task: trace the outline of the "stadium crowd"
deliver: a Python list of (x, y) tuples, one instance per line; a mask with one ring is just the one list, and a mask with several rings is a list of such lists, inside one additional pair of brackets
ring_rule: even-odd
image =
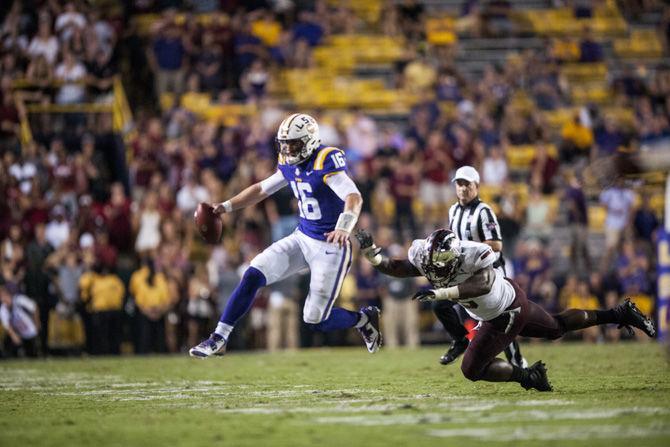
[[(314, 66), (314, 50), (330, 35), (366, 31), (351, 10), (334, 2), (127, 1), (122, 9), (116, 2), (52, 1), (15, 2), (3, 10), (0, 45), (0, 265), (4, 355), (180, 352), (207, 336), (248, 262), (271, 242), (291, 233), (297, 224), (296, 201), (287, 187), (260, 205), (224, 217), (223, 243), (212, 247), (202, 243), (191, 221), (198, 202), (219, 202), (275, 171), (274, 137), (278, 123), (292, 111), (272, 91), (282, 69)], [(476, 166), (482, 177), (481, 192), (497, 211), (510, 272), (531, 298), (550, 310), (609, 307), (630, 296), (646, 314), (653, 314), (655, 293), (654, 236), (660, 222), (647, 197), (637, 198), (636, 184), (619, 182), (596, 194), (583, 176), (584, 166), (603, 156), (670, 137), (670, 68), (649, 70), (642, 65), (618, 73), (609, 83), (617, 104), (635, 111), (631, 127), (593, 107), (584, 107), (555, 134), (538, 113), (572, 104), (560, 66), (567, 61), (590, 63), (606, 58), (602, 45), (586, 28), (579, 39), (550, 39), (542, 49), (512, 54), (504, 66), (488, 65), (478, 79), (461, 72), (455, 61), (458, 44), (430, 45), (424, 32), (427, 13), (421, 1), (385, 2), (380, 25), (386, 34), (405, 36), (406, 55), (394, 66), (393, 79), (396, 88), (411, 91), (419, 98), (401, 124), (376, 119), (364, 109), (315, 110), (324, 144), (345, 148), (349, 166), (365, 201), (359, 226), (373, 230), (380, 245), (399, 255), (413, 240), (447, 224), (447, 209), (456, 200), (450, 174), (463, 165)], [(355, 261), (339, 299), (346, 308), (381, 305), (387, 346), (442, 341), (443, 334), (429, 312), (409, 300), (419, 283), (380, 276), (368, 263)], [(229, 343), (230, 348), (268, 348), (348, 344), (347, 334), (316, 335), (303, 328), (299, 314), (308, 282), (302, 277), (263, 291)], [(121, 74), (135, 113), (135, 129), (120, 146), (109, 115), (84, 113), (30, 115), (33, 141), (22, 141), (22, 101), (41, 105), (104, 104), (112, 100), (114, 78)], [(463, 1), (463, 35), (509, 35), (515, 32), (503, 10), (494, 14), (485, 1)], [(222, 104), (246, 103), (256, 111), (227, 124), (205, 119), (182, 105), (180, 98), (204, 93)], [(509, 165), (509, 146), (536, 145), (528, 170), (516, 172)], [(623, 335), (616, 327), (583, 332), (585, 341), (618, 340)], [(588, 209), (595, 204), (606, 209), (603, 231), (593, 232)], [(559, 228), (569, 229), (560, 252), (549, 250)], [(136, 19), (146, 13), (158, 13), (144, 30)], [(587, 2), (563, 2), (575, 5), (575, 14), (588, 14)], [(658, 31), (664, 39), (670, 29), (667, 14)], [(206, 13), (209, 21), (195, 20)]]

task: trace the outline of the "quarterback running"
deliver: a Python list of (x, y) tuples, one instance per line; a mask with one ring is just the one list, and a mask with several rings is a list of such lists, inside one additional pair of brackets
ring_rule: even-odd
[(298, 201), (299, 215), (299, 227), (290, 235), (274, 243), (253, 259), (230, 298), (215, 330), (209, 338), (189, 350), (191, 356), (201, 358), (224, 354), (228, 338), (236, 323), (250, 308), (258, 290), (308, 268), (311, 272), (309, 292), (303, 310), (303, 319), (313, 330), (330, 331), (354, 327), (360, 332), (369, 352), (377, 352), (382, 341), (379, 325), (379, 309), (371, 306), (356, 312), (333, 306), (352, 261), (352, 248), (349, 237), (358, 219), (362, 204), (362, 197), (355, 184), (347, 174), (345, 154), (338, 148), (321, 146), (318, 123), (310, 115), (294, 113), (282, 122), (276, 135), (279, 148), (278, 169), (273, 175), (249, 187), (225, 202), (215, 205), (214, 211), (219, 214), (227, 213), (256, 204), (288, 185)]
[(496, 356), (519, 335), (537, 338), (556, 339), (573, 330), (613, 323), (628, 327), (632, 326), (642, 330), (650, 337), (654, 337), (656, 332), (653, 322), (639, 311), (629, 300), (609, 310), (592, 310), (570, 309), (556, 315), (551, 315), (538, 305), (529, 300), (517, 284), (492, 267), (496, 257), (490, 246), (476, 242), (459, 240), (451, 230), (441, 229), (434, 232), (427, 238), (414, 241), (408, 251), (408, 259), (391, 259), (381, 254), (381, 248), (376, 246), (371, 235), (364, 230), (359, 230), (355, 235), (359, 242), (363, 254), (380, 272), (397, 277), (425, 276), (433, 288), (417, 292), (413, 298), (425, 301), (450, 300), (462, 305), (473, 318), (479, 321), (479, 329), (465, 352), (461, 367), (464, 376), (473, 381), (482, 380), (494, 382), (518, 382), (526, 389), (533, 388), (540, 391), (552, 391), (544, 365), (540, 360), (528, 368), (518, 367)]

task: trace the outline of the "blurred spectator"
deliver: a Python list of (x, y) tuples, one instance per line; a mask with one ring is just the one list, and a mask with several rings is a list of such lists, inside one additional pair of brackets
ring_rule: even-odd
[(136, 350), (137, 354), (158, 353), (166, 352), (165, 335), (165, 316), (171, 303), (170, 294), (166, 277), (163, 272), (156, 270), (155, 260), (144, 256), (141, 268), (135, 271), (131, 277), (129, 287), (129, 292), (134, 299), (138, 310), (137, 317), (137, 325), (138, 329)]
[(53, 248), (57, 250), (60, 246), (68, 240), (70, 235), (70, 225), (65, 216), (66, 212), (65, 208), (61, 205), (56, 205), (52, 211), (52, 220), (46, 225), (45, 232), (46, 239)]
[(137, 235), (135, 245), (135, 250), (140, 254), (157, 249), (161, 239), (160, 227), (161, 221), (161, 215), (158, 209), (158, 197), (155, 191), (147, 191), (142, 201), (142, 204), (137, 212), (133, 216), (134, 220), (133, 225)]
[(537, 238), (544, 241), (548, 240), (553, 230), (554, 216), (549, 202), (536, 187), (533, 187), (530, 192), (526, 208), (525, 234), (530, 238)]
[(72, 35), (75, 30), (83, 30), (87, 24), (86, 17), (81, 12), (77, 11), (75, 3), (70, 1), (65, 4), (63, 11), (56, 17), (55, 24), (55, 31), (59, 34), (62, 41), (69, 41)]
[(3, 149), (3, 151), (8, 149), (14, 151), (18, 151), (18, 146), (20, 134), (20, 123), (18, 110), (15, 105), (15, 97), (11, 89), (2, 89), (0, 92), (0, 145)]
[(417, 40), (421, 37), (424, 31), (423, 23), (424, 19), (425, 7), (422, 3), (416, 0), (404, 0), (403, 2), (397, 5), (397, 15), (402, 33), (411, 40)]
[(206, 92), (210, 92), (216, 95), (225, 85), (225, 80), (223, 76), (223, 51), (220, 45), (215, 41), (215, 37), (212, 31), (205, 31), (202, 37), (202, 49), (196, 53), (195, 71), (199, 77), (200, 87)]
[(555, 187), (555, 177), (559, 169), (559, 161), (552, 155), (548, 151), (547, 147), (544, 143), (540, 143), (536, 147), (535, 153), (531, 162), (530, 184), (539, 186), (542, 194), (552, 194)]
[(624, 136), (617, 125), (616, 121), (611, 117), (605, 117), (603, 126), (595, 130), (595, 143), (592, 148), (591, 158), (594, 159), (598, 157), (613, 155), (620, 147), (625, 146), (626, 141)]
[(40, 325), (39, 310), (35, 302), (26, 296), (18, 293), (14, 290), (9, 290), (4, 281), (0, 283), (0, 321), (8, 336), (5, 338), (4, 349), (10, 356), (15, 357), (24, 356), (33, 357), (37, 357), (37, 336), (40, 330)]
[(63, 83), (56, 95), (56, 102), (59, 104), (72, 104), (84, 102), (85, 94), (85, 88), (83, 84), (87, 74), (86, 69), (75, 57), (70, 51), (63, 52), (63, 62), (57, 66), (54, 73), (56, 80)]
[(374, 269), (370, 263), (360, 262), (355, 275), (356, 281), (356, 288), (357, 292), (355, 298), (356, 307), (379, 306), (381, 305), (380, 291), (380, 275), (378, 271)]
[[(577, 281), (575, 290), (571, 293), (567, 294), (566, 299), (565, 309), (572, 309), (595, 310), (600, 309), (600, 304), (595, 296), (590, 293), (588, 281), (583, 280)], [(594, 343), (598, 341), (600, 334), (599, 327), (593, 326), (579, 332), (580, 335), (584, 341)]]
[(583, 29), (579, 46), (580, 50), (580, 57), (579, 61), (585, 63), (593, 63), (602, 61), (603, 57), (603, 50), (601, 44), (594, 39), (592, 31), (590, 27), (586, 26)]
[(360, 109), (355, 109), (353, 114), (352, 121), (347, 127), (346, 135), (347, 139), (347, 160), (354, 163), (362, 159), (364, 160), (373, 157), (378, 147), (378, 132), (376, 124), (374, 120), (368, 116)]
[[(408, 140), (406, 145), (400, 153), (398, 159), (394, 161), (393, 175), (391, 179), (391, 192), (395, 205), (395, 212), (394, 216), (396, 233), (402, 242), (409, 238), (414, 238), (417, 234), (417, 226), (412, 208), (414, 199), (417, 195), (419, 187), (419, 167), (417, 161), (416, 146), (413, 140)], [(409, 234), (405, 233), (405, 230), (409, 230)]]
[(122, 312), (125, 289), (123, 282), (104, 265), (97, 264), (94, 270), (83, 273), (79, 281), (81, 301), (86, 305), (86, 310), (89, 315), (88, 324), (86, 331), (87, 345), (90, 349), (90, 354), (99, 355), (120, 354), (120, 348), (122, 333)]
[(562, 162), (573, 163), (576, 158), (582, 158), (589, 155), (589, 151), (594, 141), (593, 133), (590, 128), (583, 124), (582, 120), (577, 113), (573, 119), (565, 123), (561, 130), (560, 158)]
[(305, 41), (311, 47), (318, 45), (321, 41), (324, 35), (323, 24), (318, 19), (316, 15), (308, 11), (300, 11), (298, 14), (298, 21), (292, 28), (294, 42)]
[[(384, 311), (382, 315), (384, 328), (384, 336), (385, 344), (390, 348), (400, 347), (401, 339), (406, 347), (415, 348), (420, 345), (419, 332), (419, 308), (418, 303), (410, 299), (416, 288), (416, 282), (414, 278), (398, 278), (382, 275), (380, 279), (382, 289), (382, 304)], [(377, 239), (386, 246), (388, 246), (389, 256), (401, 258), (406, 254), (409, 244), (403, 246), (397, 243), (386, 245), (385, 240), (391, 242), (392, 231), (386, 227), (377, 233)]]
[(601, 192), (599, 200), (601, 204), (607, 208), (607, 215), (605, 221), (606, 252), (602, 258), (601, 265), (601, 271), (606, 271), (610, 264), (612, 257), (618, 248), (625, 229), (629, 224), (632, 217), (632, 207), (634, 203), (635, 196), (632, 190), (624, 186), (623, 180), (618, 179), (614, 185)]
[(241, 88), (246, 96), (248, 102), (253, 103), (258, 103), (265, 97), (267, 86), (269, 82), (270, 75), (261, 60), (255, 60), (251, 65), (249, 69), (243, 73), (240, 82)]
[(646, 293), (650, 291), (650, 285), (647, 277), (650, 266), (645, 252), (637, 249), (632, 240), (625, 240), (622, 245), (621, 253), (616, 261), (617, 270), (617, 274), (621, 287), (622, 294), (641, 293)]
[(39, 309), (40, 325), (41, 329), (40, 333), (41, 345), (43, 347), (47, 346), (46, 339), (48, 332), (48, 317), (52, 304), (49, 291), (50, 280), (45, 270), (45, 261), (53, 249), (46, 237), (46, 229), (44, 223), (38, 223), (34, 229), (34, 239), (28, 243), (26, 250), (26, 265), (25, 288), (26, 295), (36, 302)]
[[(563, 196), (563, 202), (568, 210), (567, 223), (570, 228), (570, 251), (571, 267), (574, 272), (581, 271), (591, 271), (591, 260), (588, 247), (588, 216), (586, 200), (582, 186), (579, 180), (573, 172), (567, 172), (566, 177), (567, 184)], [(584, 270), (581, 270), (580, 263), (580, 258), (583, 262)]]
[(167, 23), (158, 31), (154, 39), (152, 49), (148, 54), (149, 63), (155, 75), (155, 89), (156, 95), (160, 98), (162, 94), (170, 92), (176, 94), (180, 93), (182, 88), (182, 79), (184, 74), (183, 70), (186, 62), (186, 48), (179, 27), (175, 24)]
[(57, 37), (52, 34), (50, 20), (42, 16), (39, 21), (38, 33), (34, 36), (29, 45), (27, 52), (31, 57), (43, 56), (52, 67), (56, 62), (60, 46)]
[(103, 206), (103, 213), (109, 230), (110, 242), (121, 252), (127, 252), (132, 246), (132, 242), (133, 232), (131, 222), (132, 218), (131, 213), (131, 205), (130, 201), (126, 196), (122, 183), (112, 183), (109, 202)]
[(194, 174), (187, 174), (184, 179), (184, 185), (179, 190), (176, 197), (176, 203), (177, 207), (185, 217), (193, 214), (198, 204), (202, 202), (210, 202), (210, 197), (206, 188), (195, 181)]
[(449, 183), (448, 173), (452, 170), (452, 164), (448, 150), (448, 146), (441, 131), (435, 130), (429, 134), (427, 146), (423, 152), (423, 170), (420, 183), (420, 198), (424, 208), (424, 223), (432, 227), (444, 225), (448, 217), (448, 209), (454, 197), (453, 189)]
[(94, 101), (99, 102), (111, 102), (113, 99), (112, 91), (114, 79), (118, 72), (117, 68), (111, 59), (112, 55), (111, 52), (98, 51), (94, 60), (88, 62), (86, 68), (88, 75), (87, 79), (89, 86), (90, 92)]
[(492, 146), (488, 156), (484, 158), (482, 169), (482, 183), (486, 185), (495, 186), (502, 186), (508, 178), (508, 168), (507, 163), (502, 153), (501, 149), (497, 146)]
[(186, 312), (188, 316), (187, 326), (188, 336), (188, 345), (196, 344), (209, 333), (209, 326), (212, 318), (215, 317), (215, 305), (214, 298), (207, 275), (207, 270), (203, 264), (197, 264), (195, 267), (195, 274), (188, 280), (188, 299), (186, 307)]
[(259, 38), (252, 34), (252, 30), (251, 25), (248, 20), (242, 18), (242, 23), (239, 30), (235, 33), (234, 40), (234, 48), (236, 60), (236, 66), (235, 71), (237, 80), (246, 69), (250, 67), (255, 59), (265, 56), (265, 51), (263, 47), (262, 42)]
[(273, 286), (269, 296), (268, 309), (267, 336), (267, 344), (268, 350), (272, 352), (281, 349), (296, 349), (298, 346), (300, 312), (297, 298), (301, 292), (298, 287), (299, 277), (293, 276)]
[(636, 210), (633, 221), (635, 232), (637, 237), (645, 241), (650, 245), (653, 241), (655, 232), (659, 226), (659, 222), (654, 211), (650, 208), (650, 196), (647, 194), (641, 194), (641, 206)]

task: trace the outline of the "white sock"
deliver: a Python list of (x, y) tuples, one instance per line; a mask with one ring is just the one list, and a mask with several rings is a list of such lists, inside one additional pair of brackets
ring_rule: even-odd
[(222, 337), (227, 341), (234, 327), (230, 325), (226, 324), (222, 322), (219, 322), (214, 332)]
[(355, 326), (356, 328), (360, 328), (367, 324), (369, 320), (369, 318), (366, 313), (362, 312), (359, 312), (360, 317), (358, 322), (357, 322)]

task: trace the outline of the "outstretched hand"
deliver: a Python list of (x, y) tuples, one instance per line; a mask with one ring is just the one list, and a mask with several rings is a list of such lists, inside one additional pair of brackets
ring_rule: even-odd
[(373, 238), (371, 234), (366, 230), (362, 229), (358, 229), (354, 234), (354, 235), (358, 242), (361, 250), (365, 250), (373, 246), (374, 244)]

